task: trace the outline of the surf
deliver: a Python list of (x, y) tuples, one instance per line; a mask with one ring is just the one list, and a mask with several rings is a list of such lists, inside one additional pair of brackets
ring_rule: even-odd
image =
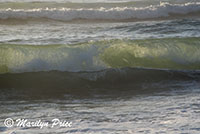
[(1, 8), (0, 11), (0, 19), (2, 20), (15, 19), (19, 20), (34, 19), (40, 20), (41, 19), (46, 19), (62, 21), (84, 20), (100, 20), (121, 21), (125, 21), (142, 20), (160, 18), (170, 19), (176, 17), (180, 16), (184, 17), (189, 16), (199, 16), (200, 8), (200, 3), (198, 2), (190, 2), (182, 4), (176, 4), (164, 3), (162, 2), (158, 5), (152, 5), (144, 7), (112, 7), (108, 8), (104, 7), (95, 8), (89, 7), (91, 8), (77, 8), (55, 7), (45, 7), (29, 9), (25, 9), (21, 8), (17, 9), (13, 8)]
[(154, 39), (132, 40), (125, 39), (121, 40), (117, 39), (112, 40), (108, 40), (92, 41), (83, 43), (73, 44), (38, 45), (0, 44), (0, 73), (19, 73), (28, 72), (49, 71), (53, 70), (62, 71), (74, 72), (85, 71), (97, 71), (105, 69), (114, 68), (123, 68), (127, 67), (136, 68), (134, 67), (141, 68), (165, 69), (178, 70), (200, 70), (200, 38), (196, 37), (194, 38), (168, 38)]

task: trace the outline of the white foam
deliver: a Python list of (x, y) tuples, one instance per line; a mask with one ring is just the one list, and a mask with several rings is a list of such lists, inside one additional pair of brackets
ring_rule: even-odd
[(62, 8), (56, 9), (58, 8), (32, 9), (26, 9), (28, 10), (22, 9), (4, 9), (0, 10), (0, 19), (6, 19), (13, 18), (17, 19), (36, 18), (46, 18), (58, 20), (68, 21), (76, 19), (94, 19), (113, 20), (135, 19), (134, 18), (140, 19), (155, 18), (162, 17), (166, 17), (170, 15), (168, 14), (187, 14), (192, 12), (196, 12), (200, 11), (200, 2), (194, 2), (192, 3), (178, 4), (160, 3), (160, 5), (152, 6), (137, 8), (131, 7), (133, 8), (123, 7), (117, 7), (108, 9), (101, 7), (103, 8), (95, 9), (92, 8), (88, 9), (78, 9), (66, 8)]

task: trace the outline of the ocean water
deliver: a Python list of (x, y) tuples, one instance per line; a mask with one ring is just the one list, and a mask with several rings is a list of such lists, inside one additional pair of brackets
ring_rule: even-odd
[[(0, 134), (63, 134), (67, 133), (78, 134), (176, 134), (200, 134), (200, 128), (200, 8), (200, 0), (194, 0), (0, 0)], [(59, 119), (59, 123), (54, 127), (52, 119)], [(23, 124), (18, 124), (20, 119), (28, 120)], [(48, 126), (41, 127), (41, 123), (48, 123)]]

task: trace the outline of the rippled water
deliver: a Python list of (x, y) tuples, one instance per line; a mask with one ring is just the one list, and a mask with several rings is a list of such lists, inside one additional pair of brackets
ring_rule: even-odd
[(109, 39), (137, 39), (158, 38), (181, 37), (199, 37), (200, 33), (200, 19), (181, 19), (179, 20), (155, 21), (139, 22), (117, 23), (89, 23), (79, 24), (81, 23), (74, 24), (62, 22), (54, 22), (52, 21), (43, 23), (39, 22), (23, 22), (26, 24), (15, 24), (18, 22), (10, 22), (10, 25), (6, 25), (2, 24), (0, 28), (1, 31), (0, 36), (1, 36), (0, 41), (1, 43), (16, 44), (31, 44), (35, 45), (56, 44), (73, 44), (82, 42), (95, 41)]
[(3, 127), (0, 128), (1, 131), (12, 132), (23, 134), (28, 133), (77, 133), (123, 133), (127, 134), (138, 133), (190, 133), (198, 134), (200, 122), (199, 115), (200, 114), (199, 83), (184, 83), (184, 88), (177, 90), (178, 84), (171, 88), (161, 92), (141, 95), (127, 95), (119, 94), (115, 96), (111, 95), (103, 96), (75, 98), (77, 97), (66, 96), (53, 99), (48, 98), (39, 100), (31, 98), (27, 100), (1, 100), (0, 121), (2, 126), (3, 118), (12, 117), (13, 119), (26, 118), (33, 121), (39, 119), (46, 121), (50, 121), (55, 118), (64, 119), (72, 122), (72, 127), (68, 128), (45, 128), (41, 129), (37, 128), (19, 128), (15, 127), (10, 129)]

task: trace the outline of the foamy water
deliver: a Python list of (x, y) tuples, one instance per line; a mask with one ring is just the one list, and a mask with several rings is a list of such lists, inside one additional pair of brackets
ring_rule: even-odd
[(149, 19), (173, 17), (173, 14), (180, 15), (186, 15), (190, 13), (198, 13), (200, 10), (200, 4), (199, 2), (195, 2), (193, 3), (175, 4), (165, 3), (161, 3), (158, 5), (152, 5), (145, 7), (121, 7), (105, 8), (103, 7), (95, 9), (91, 7), (92, 8), (79, 8), (81, 9), (65, 8), (58, 7), (56, 8), (49, 8), (47, 5), (46, 8), (22, 9), (15, 9), (9, 8), (0, 10), (0, 19), (21, 19), (36, 18), (40, 19), (43, 18), (54, 19), (52, 20), (70, 21), (79, 19), (94, 20), (114, 20), (112, 21), (121, 20), (142, 19)]

